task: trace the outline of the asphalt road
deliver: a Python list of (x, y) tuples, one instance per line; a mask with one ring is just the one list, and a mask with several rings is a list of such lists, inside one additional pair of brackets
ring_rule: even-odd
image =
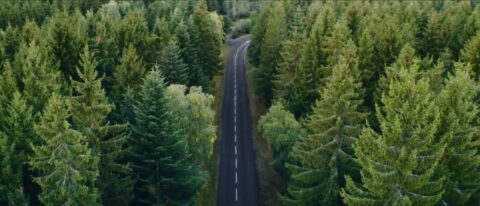
[(227, 37), (227, 43), (229, 50), (225, 71), (224, 82), (224, 90), (222, 110), (221, 116), (222, 120), (221, 125), (221, 132), (219, 144), (219, 153), (217, 187), (217, 206), (254, 206), (258, 205), (258, 190), (256, 168), (256, 164), (252, 134), (252, 123), (247, 90), (245, 67), (245, 56), (250, 40), (232, 40)]

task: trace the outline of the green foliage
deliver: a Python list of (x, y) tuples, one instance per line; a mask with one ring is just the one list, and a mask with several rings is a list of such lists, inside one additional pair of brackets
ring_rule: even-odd
[(192, 164), (188, 162), (188, 149), (184, 134), (181, 129), (175, 122), (175, 117), (168, 106), (168, 100), (165, 93), (165, 83), (159, 72), (154, 70), (149, 72), (145, 78), (140, 96), (141, 96), (139, 103), (135, 108), (135, 121), (132, 127), (132, 135), (128, 144), (131, 151), (130, 159), (136, 179), (134, 191), (134, 204), (141, 205), (162, 204), (189, 205), (193, 203), (195, 194), (201, 184), (194, 169), (192, 171)]
[(216, 132), (216, 127), (214, 121), (215, 115), (215, 111), (212, 110), (212, 105), (214, 100), (213, 96), (202, 92), (201, 87), (190, 87), (188, 93), (186, 93), (186, 87), (182, 85), (170, 85), (165, 92), (169, 100), (171, 109), (176, 115), (178, 124), (187, 138), (187, 142), (190, 156), (192, 162), (203, 167), (206, 167), (209, 160), (212, 157), (214, 148), (214, 143), (217, 139)]
[(99, 196), (98, 192), (94, 185), (95, 180), (98, 175), (98, 158), (92, 155), (91, 149), (89, 149), (86, 143), (86, 137), (76, 130), (72, 129), (67, 120), (71, 115), (71, 110), (70, 103), (60, 96), (54, 94), (50, 99), (40, 119), (40, 122), (34, 127), (41, 140), (42, 144), (33, 147), (34, 157), (30, 162), (33, 168), (39, 171), (39, 176), (34, 179), (42, 188), (42, 192), (39, 196), (43, 204), (48, 205), (98, 205), (97, 201)]
[[(192, 16), (194, 22), (198, 31), (198, 41), (196, 45), (197, 53), (199, 61), (198, 62), (201, 67), (205, 75), (210, 78), (219, 70), (220, 66), (220, 53), (222, 37), (223, 34), (217, 32), (219, 31), (215, 22), (207, 11), (205, 5), (202, 1), (199, 1), (195, 7)], [(220, 28), (220, 31), (223, 31), (223, 28)]]
[(280, 174), (287, 177), (287, 172), (285, 168), (285, 164), (288, 158), (291, 148), (296, 141), (305, 135), (305, 131), (290, 112), (286, 111), (281, 103), (276, 103), (271, 107), (270, 107), (266, 115), (261, 117), (258, 124), (259, 130), (262, 134), (262, 136), (266, 139), (273, 154), (274, 158), (271, 163), (272, 167)]
[(113, 75), (115, 79), (114, 80), (112, 95), (112, 97), (115, 103), (118, 104), (123, 101), (123, 96), (127, 88), (132, 88), (135, 92), (139, 92), (141, 86), (145, 71), (142, 60), (136, 53), (136, 51), (133, 45), (129, 45), (122, 56), (119, 64), (115, 70)]
[(352, 150), (352, 146), (355, 142), (366, 115), (357, 111), (362, 102), (362, 98), (358, 92), (361, 85), (354, 77), (355, 67), (350, 67), (346, 58), (340, 55), (340, 59), (333, 69), (333, 74), (320, 93), (321, 99), (316, 102), (311, 115), (307, 117), (307, 128), (311, 134), (306, 137), (299, 140), (292, 149), (291, 154), (292, 161), (287, 165), (292, 174), (288, 184), (287, 195), (282, 199), (286, 205), (334, 205), (339, 204), (339, 192), (341, 187), (345, 185), (344, 174), (356, 175), (356, 167)]
[(442, 204), (455, 205), (465, 205), (472, 195), (480, 186), (480, 178), (479, 174), (480, 160), (478, 153), (478, 140), (475, 136), (478, 134), (479, 128), (477, 123), (478, 107), (475, 98), (478, 92), (478, 85), (471, 76), (469, 66), (465, 64), (457, 63), (453, 74), (449, 75), (444, 87), (438, 97), (438, 104), (440, 108), (441, 120), (439, 128), (439, 138), (444, 138), (448, 145), (445, 151), (445, 155), (439, 163), (439, 174), (446, 176), (445, 187), (445, 192), (442, 198)]
[(108, 205), (127, 205), (131, 198), (130, 179), (124, 177), (128, 177), (130, 169), (127, 165), (118, 163), (120, 159), (125, 152), (123, 148), (126, 139), (125, 130), (127, 125), (111, 125), (106, 121), (107, 115), (113, 110), (113, 105), (108, 103), (101, 85), (101, 81), (97, 77), (96, 67), (97, 63), (93, 58), (86, 46), (81, 57), (81, 69), (77, 67), (77, 71), (80, 81), (72, 81), (74, 95), (71, 99), (72, 111), (72, 117), (74, 128), (81, 132), (85, 137), (92, 155), (100, 160), (98, 167), (100, 172), (96, 184), (100, 190), (102, 197), (102, 203)]
[(272, 88), (273, 84), (273, 77), (276, 73), (277, 62), (280, 57), (280, 50), (282, 45), (282, 41), (286, 38), (286, 20), (284, 8), (282, 3), (278, 2), (272, 6), (272, 14), (267, 21), (264, 38), (263, 37), (260, 55), (260, 63), (258, 68), (255, 72), (256, 86), (257, 92), (263, 99), (268, 106), (272, 100), (273, 94)]
[(50, 49), (55, 58), (59, 63), (60, 70), (62, 71), (64, 76), (68, 79), (70, 76), (76, 79), (76, 73), (75, 69), (79, 62), (82, 49), (86, 42), (86, 36), (84, 32), (84, 18), (80, 14), (70, 15), (65, 11), (61, 12), (58, 12), (53, 16), (48, 25), (48, 32)]
[(159, 67), (166, 81), (170, 84), (180, 84), (187, 85), (190, 79), (187, 66), (184, 63), (180, 56), (180, 50), (178, 46), (176, 41), (172, 40), (168, 44), (165, 48), (162, 53), (163, 53), (159, 63)]
[(480, 71), (480, 54), (479, 56), (480, 50), (480, 32), (478, 32), (476, 36), (473, 37), (466, 43), (464, 48), (462, 49), (460, 59), (465, 62), (469, 62), (472, 66), (472, 69), (475, 74), (475, 79), (479, 79)]
[(389, 89), (382, 94), (383, 109), (378, 108), (376, 114), (380, 124), (380, 133), (375, 131), (368, 127), (364, 128), (354, 147), (357, 162), (361, 168), (361, 181), (358, 185), (349, 177), (347, 177), (347, 184), (342, 193), (344, 202), (349, 205), (435, 205), (440, 199), (444, 191), (443, 186), (445, 177), (434, 175), (444, 154), (445, 148), (445, 141), (438, 141), (436, 137), (440, 124), (440, 116), (438, 108), (433, 102), (434, 98), (429, 88), (429, 79), (420, 75), (418, 62), (409, 65), (397, 67), (398, 75), (389, 76)]

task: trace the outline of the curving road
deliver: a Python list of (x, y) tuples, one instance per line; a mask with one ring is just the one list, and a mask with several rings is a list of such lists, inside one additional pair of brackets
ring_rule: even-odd
[(245, 68), (245, 56), (250, 40), (246, 39), (242, 40), (235, 40), (227, 37), (227, 43), (229, 49), (224, 79), (224, 90), (222, 110), (221, 116), (222, 120), (221, 127), (221, 134), (219, 144), (219, 153), (217, 187), (217, 206), (254, 206), (258, 205), (258, 193), (255, 156), (252, 136), (251, 119), (247, 88)]

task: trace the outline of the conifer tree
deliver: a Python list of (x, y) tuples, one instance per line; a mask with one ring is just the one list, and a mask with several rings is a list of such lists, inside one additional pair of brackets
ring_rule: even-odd
[(478, 106), (475, 102), (475, 98), (479, 90), (477, 85), (470, 73), (471, 69), (468, 65), (461, 63), (456, 63), (454, 73), (449, 76), (445, 84), (444, 88), (438, 96), (438, 103), (440, 108), (441, 120), (441, 124), (439, 127), (439, 139), (445, 138), (447, 145), (444, 157), (439, 164), (439, 173), (446, 176), (445, 187), (445, 192), (442, 198), (442, 204), (447, 205), (465, 205), (473, 193), (480, 188), (480, 177), (479, 173), (480, 163), (480, 158), (477, 147), (479, 143), (475, 136), (479, 132), (479, 128), (476, 123), (476, 119), (478, 114)]
[[(178, 32), (182, 31), (181, 25), (177, 27), (177, 37), (179, 40), (180, 47), (182, 48), (182, 58), (186, 63), (191, 71), (190, 73), (191, 77), (190, 81), (190, 85), (195, 85), (200, 86), (203, 88), (208, 88), (208, 78), (202, 67), (201, 60), (200, 55), (201, 57), (201, 52), (200, 47), (202, 46), (198, 28), (193, 19), (194, 18), (190, 18), (186, 23), (186, 33), (188, 33), (190, 41), (187, 45), (182, 45), (186, 43), (182, 41), (180, 36), (179, 38)], [(188, 56), (188, 58), (185, 57)]]
[(273, 158), (274, 158), (270, 164), (278, 173), (285, 177), (288, 175), (287, 171), (285, 168), (285, 164), (289, 156), (289, 152), (290, 152), (293, 145), (297, 140), (305, 136), (305, 132), (300, 123), (296, 121), (295, 117), (283, 107), (282, 103), (276, 103), (270, 107), (266, 115), (262, 116), (259, 121), (258, 127), (262, 134), (263, 138), (266, 139), (273, 154)]
[(143, 84), (140, 101), (135, 108), (135, 121), (132, 127), (132, 135), (129, 142), (131, 153), (130, 159), (136, 179), (134, 204), (140, 205), (164, 204), (169, 205), (189, 205), (193, 203), (195, 194), (200, 185), (192, 166), (188, 161), (187, 146), (184, 135), (175, 123), (175, 118), (170, 111), (165, 93), (165, 83), (158, 70), (148, 72)]
[(147, 49), (148, 47), (148, 52), (147, 52), (145, 60), (147, 65), (149, 66), (153, 66), (157, 64), (161, 61), (161, 56), (162, 58), (164, 48), (166, 47), (171, 40), (171, 35), (168, 28), (168, 23), (165, 18), (160, 19), (158, 17), (155, 21), (154, 27), (153, 28), (152, 35), (147, 38), (148, 42)]
[(172, 84), (179, 84), (188, 85), (189, 79), (188, 69), (181, 58), (179, 48), (176, 41), (172, 39), (164, 49), (162, 53), (162, 56), (160, 60), (159, 66), (163, 76), (164, 76), (167, 83)]
[(221, 34), (217, 32), (215, 24), (210, 16), (208, 12), (204, 1), (198, 1), (193, 12), (192, 17), (198, 31), (200, 43), (199, 47), (197, 47), (198, 51), (199, 64), (203, 69), (205, 75), (210, 78), (216, 73), (220, 66), (220, 54)]
[(98, 175), (98, 158), (92, 155), (90, 150), (86, 144), (86, 137), (79, 132), (71, 128), (67, 120), (71, 116), (70, 103), (58, 95), (54, 94), (50, 99), (40, 119), (40, 121), (35, 127), (35, 131), (39, 136), (42, 143), (33, 147), (34, 156), (30, 163), (34, 169), (39, 170), (39, 176), (34, 179), (42, 188), (42, 192), (39, 196), (43, 204), (48, 205), (98, 205), (97, 201), (99, 196), (98, 192), (94, 185), (95, 180)]
[(126, 138), (125, 132), (126, 126), (118, 124), (112, 125), (106, 121), (108, 115), (112, 110), (114, 106), (108, 103), (104, 91), (101, 87), (101, 79), (97, 78), (97, 73), (95, 69), (98, 64), (93, 58), (87, 46), (86, 45), (80, 61), (81, 68), (77, 68), (79, 81), (72, 80), (72, 84), (74, 95), (71, 99), (73, 127), (84, 135), (91, 151), (91, 155), (99, 159), (99, 176), (96, 184), (100, 190), (103, 204), (110, 205), (127, 205), (131, 198), (130, 185), (131, 181), (127, 178), (131, 169), (126, 165), (118, 163), (120, 159), (125, 152), (123, 148)]
[(260, 55), (263, 42), (267, 26), (267, 22), (269, 18), (270, 14), (270, 2), (267, 2), (260, 11), (260, 12), (254, 21), (254, 27), (252, 30), (252, 39), (251, 46), (249, 46), (249, 51), (248, 53), (254, 64), (255, 65), (259, 65), (260, 61)]
[(133, 46), (136, 50), (141, 58), (145, 58), (146, 53), (147, 49), (146, 41), (148, 33), (148, 26), (146, 21), (141, 10), (139, 9), (135, 9), (132, 11), (128, 12), (126, 16), (122, 20), (118, 33), (118, 42), (120, 50), (120, 53), (125, 54), (125, 50), (128, 50), (128, 47)]
[(272, 14), (268, 20), (264, 38), (263, 39), (260, 56), (260, 64), (255, 73), (256, 84), (257, 86), (256, 88), (258, 93), (263, 99), (268, 106), (272, 100), (273, 94), (273, 77), (276, 73), (277, 62), (280, 57), (280, 52), (282, 44), (286, 37), (287, 33), (287, 29), (285, 12), (284, 7), (282, 2), (278, 2), (273, 5)]
[(112, 99), (113, 97), (115, 103), (118, 104), (123, 101), (122, 97), (127, 89), (130, 88), (139, 93), (145, 71), (143, 64), (143, 60), (136, 54), (136, 51), (133, 45), (129, 45), (121, 57), (119, 65), (116, 68), (114, 72), (114, 82), (112, 94)]
[(75, 77), (76, 73), (75, 69), (79, 62), (80, 58), (80, 54), (83, 46), (86, 42), (86, 36), (83, 32), (83, 28), (84, 24), (83, 19), (78, 16), (80, 14), (74, 15), (70, 15), (65, 11), (61, 12), (58, 12), (54, 15), (49, 23), (49, 41), (50, 49), (56, 60), (58, 60), (60, 69), (65, 77), (68, 79), (71, 75), (75, 80), (76, 76)]
[(376, 114), (380, 124), (380, 129), (379, 133), (368, 127), (364, 128), (359, 138), (354, 145), (356, 160), (361, 169), (361, 182), (356, 183), (348, 175), (346, 186), (342, 191), (342, 196), (345, 203), (349, 205), (435, 205), (440, 199), (443, 193), (444, 176), (434, 176), (445, 149), (445, 141), (436, 141), (436, 134), (440, 125), (440, 117), (439, 112), (435, 104), (430, 90), (429, 79), (420, 75), (418, 62), (409, 65), (396, 67), (399, 73), (389, 78), (389, 89), (382, 94), (382, 109), (378, 108)]
[(473, 71), (476, 75), (475, 74), (475, 79), (479, 79), (480, 73), (480, 54), (479, 56), (480, 50), (480, 29), (476, 36), (472, 37), (465, 45), (461, 52), (461, 54), (460, 59), (465, 62), (469, 62), (472, 66)]
[(357, 111), (362, 102), (362, 98), (358, 92), (361, 85), (355, 78), (347, 61), (344, 57), (340, 57), (340, 62), (334, 67), (332, 76), (320, 93), (321, 97), (315, 104), (312, 115), (308, 116), (307, 121), (307, 127), (311, 131), (311, 135), (299, 140), (292, 149), (291, 153), (292, 163), (287, 165), (292, 174), (288, 186), (288, 194), (283, 198), (285, 205), (337, 205), (340, 201), (339, 193), (340, 189), (344, 184), (344, 174), (354, 175), (356, 172), (352, 147), (360, 130), (366, 115)]
[(11, 204), (20, 204), (25, 201), (22, 193), (24, 182), (24, 177), (28, 177), (28, 161), (32, 155), (32, 150), (31, 146), (38, 143), (38, 138), (33, 130), (34, 119), (33, 116), (32, 107), (28, 105), (24, 97), (17, 91), (13, 93), (13, 97), (10, 102), (6, 105), (4, 115), (2, 118), (3, 123), (0, 128), (2, 139), (5, 144), (2, 146), (6, 156), (1, 158), (2, 167), (5, 167), (5, 177), (1, 178), (2, 185), (5, 184), (5, 191), (0, 198), (0, 202), (5, 201), (9, 202)]
[(274, 78), (273, 82), (274, 88), (274, 94), (275, 98), (283, 98), (289, 101), (291, 97), (295, 79), (297, 75), (301, 53), (297, 51), (301, 51), (303, 43), (305, 36), (301, 32), (294, 30), (291, 39), (283, 42), (281, 54), (281, 59), (277, 67), (277, 73)]
[(2, 166), (0, 170), (1, 175), (0, 178), (0, 204), (5, 205), (27, 205), (26, 199), (23, 193), (23, 189), (21, 179), (22, 174), (14, 171), (12, 167), (12, 163), (16, 157), (15, 150), (15, 145), (10, 142), (7, 137), (4, 133), (0, 133), (0, 163)]
[(31, 42), (28, 46), (22, 43), (15, 59), (15, 68), (17, 73), (18, 83), (29, 105), (32, 105), (35, 113), (39, 113), (44, 107), (52, 93), (56, 93), (60, 91), (62, 85), (60, 72), (58, 70), (58, 65), (53, 63), (52, 58), (42, 50), (42, 48), (35, 42)]

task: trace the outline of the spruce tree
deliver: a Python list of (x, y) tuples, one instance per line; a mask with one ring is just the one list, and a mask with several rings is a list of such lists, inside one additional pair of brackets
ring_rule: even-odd
[(162, 53), (162, 56), (160, 60), (159, 67), (167, 83), (172, 84), (179, 84), (188, 85), (189, 79), (188, 69), (181, 58), (179, 48), (176, 41), (172, 39), (164, 49)]
[(420, 75), (418, 62), (414, 62), (412, 65), (396, 67), (399, 73), (389, 78), (389, 89), (382, 94), (382, 102), (383, 108), (377, 108), (376, 115), (379, 121), (380, 128), (378, 132), (369, 127), (364, 128), (359, 138), (354, 145), (356, 160), (361, 169), (361, 182), (356, 183), (348, 175), (346, 186), (342, 191), (342, 196), (345, 203), (349, 205), (435, 205), (440, 199), (443, 193), (443, 187), (444, 177), (434, 175), (443, 156), (445, 148), (445, 141), (436, 141), (436, 134), (440, 125), (440, 115), (430, 91), (429, 79)]
[(277, 62), (280, 57), (280, 53), (282, 42), (286, 39), (287, 31), (286, 19), (284, 7), (282, 2), (278, 2), (273, 5), (272, 14), (269, 19), (267, 25), (261, 49), (260, 58), (260, 64), (255, 73), (256, 85), (257, 92), (263, 99), (268, 106), (272, 100), (273, 94), (273, 77), (276, 73)]
[(164, 204), (169, 205), (191, 205), (194, 201), (195, 194), (200, 185), (195, 173), (193, 172), (191, 163), (188, 162), (187, 144), (184, 135), (175, 123), (175, 117), (168, 106), (168, 101), (165, 95), (165, 84), (163, 78), (158, 71), (154, 70), (149, 72), (145, 78), (140, 96), (140, 100), (135, 108), (135, 121), (132, 127), (132, 135), (129, 142), (129, 146), (131, 153), (130, 159), (136, 179), (134, 191), (134, 204), (140, 205)]
[(461, 52), (461, 54), (460, 59), (465, 62), (469, 62), (472, 66), (473, 71), (476, 75), (475, 74), (475, 79), (479, 79), (480, 75), (480, 54), (479, 56), (480, 50), (480, 31), (479, 31), (476, 36), (472, 37), (465, 45)]
[(88, 147), (86, 141), (86, 137), (76, 130), (72, 129), (68, 121), (71, 115), (71, 110), (70, 103), (60, 96), (54, 94), (50, 99), (40, 119), (40, 121), (35, 127), (35, 131), (39, 136), (42, 143), (33, 147), (34, 156), (30, 163), (34, 169), (39, 170), (39, 176), (34, 179), (42, 188), (42, 192), (39, 196), (43, 204), (48, 205), (98, 205), (97, 201), (99, 196), (98, 192), (94, 185), (95, 180), (98, 175), (98, 158), (92, 155), (91, 151)]
[(133, 45), (129, 45), (121, 57), (119, 65), (115, 68), (114, 75), (114, 82), (112, 94), (112, 98), (116, 104), (118, 104), (123, 101), (123, 96), (127, 89), (128, 88), (132, 88), (135, 92), (139, 92), (142, 84), (142, 80), (144, 76), (145, 70), (143, 65), (143, 61), (136, 53), (136, 51)]
[[(187, 64), (189, 69), (191, 69), (190, 76), (191, 74), (190, 85), (196, 85), (206, 89), (208, 86), (209, 79), (202, 67), (201, 60), (202, 62), (201, 56), (201, 52), (200, 48), (202, 47), (199, 31), (197, 26), (192, 16), (186, 23), (186, 31), (189, 35), (190, 39), (188, 45), (181, 46), (186, 43), (182, 41), (181, 42), (182, 38), (178, 37), (178, 32), (182, 31), (180, 25), (177, 28), (177, 38), (179, 39), (179, 43), (182, 49), (182, 55), (183, 59)], [(187, 56), (190, 58), (185, 58)]]
[(454, 73), (449, 75), (444, 87), (438, 97), (438, 104), (440, 108), (441, 119), (441, 123), (439, 127), (439, 141), (444, 138), (447, 143), (444, 157), (439, 164), (439, 173), (446, 176), (445, 187), (445, 192), (442, 197), (442, 204), (447, 205), (465, 205), (474, 192), (480, 188), (480, 157), (477, 146), (479, 143), (475, 136), (479, 132), (479, 128), (477, 124), (478, 106), (475, 98), (478, 93), (479, 89), (477, 84), (470, 74), (471, 69), (470, 66), (462, 63), (456, 63)]
[(307, 117), (307, 126), (311, 133), (310, 135), (299, 140), (294, 146), (290, 154), (292, 161), (287, 167), (292, 174), (288, 184), (287, 195), (282, 199), (286, 205), (336, 205), (340, 203), (339, 191), (344, 184), (344, 174), (355, 175), (356, 169), (352, 148), (353, 144), (356, 140), (366, 116), (365, 114), (358, 112), (359, 107), (362, 103), (362, 98), (358, 92), (361, 85), (354, 77), (352, 73), (355, 68), (350, 68), (348, 62), (344, 57), (340, 57), (339, 63), (334, 67), (332, 76), (320, 93), (321, 97), (314, 105), (312, 114)]
[(199, 34), (200, 44), (197, 48), (199, 52), (197, 54), (199, 59), (199, 63), (205, 74), (209, 79), (218, 71), (220, 67), (221, 39), (221, 35), (217, 32), (215, 24), (212, 19), (208, 12), (204, 1), (198, 1), (193, 12), (192, 16)]
[(34, 119), (33, 116), (32, 107), (28, 105), (24, 97), (17, 91), (13, 93), (13, 97), (6, 106), (4, 115), (2, 118), (3, 123), (0, 127), (0, 132), (5, 145), (2, 146), (6, 156), (1, 158), (2, 166), (5, 170), (5, 177), (1, 178), (2, 186), (4, 183), (6, 191), (5, 191), (0, 198), (0, 202), (5, 201), (9, 202), (11, 204), (20, 204), (26, 200), (22, 193), (25, 177), (29, 177), (28, 169), (29, 167), (28, 162), (32, 155), (32, 145), (38, 144), (38, 138), (33, 130)]
[(194, 32), (192, 31), (191, 24), (185, 24), (184, 21), (181, 21), (176, 28), (175, 33), (177, 40), (178, 38), (178, 43), (180, 50), (180, 56), (181, 58), (187, 66), (190, 79), (189, 78), (187, 86), (193, 85), (202, 87), (207, 89), (207, 85), (204, 74), (198, 64), (198, 56), (196, 48), (195, 50)]
[(127, 178), (130, 172), (130, 168), (127, 165), (119, 163), (120, 159), (125, 154), (124, 147), (126, 140), (126, 125), (117, 124), (113, 125), (106, 121), (108, 115), (112, 110), (114, 106), (108, 103), (104, 91), (101, 87), (101, 79), (99, 79), (95, 69), (98, 64), (93, 58), (87, 46), (86, 46), (82, 55), (80, 63), (81, 68), (77, 68), (79, 81), (72, 81), (74, 97), (71, 97), (73, 126), (84, 135), (91, 151), (91, 155), (99, 159), (99, 176), (96, 183), (101, 193), (102, 203), (108, 205), (127, 205), (131, 199), (130, 183), (131, 181)]
[(282, 46), (281, 57), (280, 61), (276, 69), (277, 73), (274, 77), (273, 83), (274, 87), (274, 98), (284, 98), (289, 102), (293, 91), (292, 90), (294, 83), (296, 77), (297, 79), (297, 75), (301, 53), (297, 51), (301, 51), (305, 35), (297, 30), (293, 31), (291, 39), (284, 41)]
[(75, 69), (79, 62), (80, 58), (80, 54), (83, 46), (86, 42), (86, 36), (83, 32), (83, 23), (82, 19), (78, 15), (70, 15), (65, 11), (61, 12), (57, 12), (52, 18), (48, 25), (49, 31), (48, 35), (49, 39), (49, 43), (51, 52), (58, 61), (60, 69), (65, 77), (68, 79), (71, 76), (76, 79), (76, 73)]

